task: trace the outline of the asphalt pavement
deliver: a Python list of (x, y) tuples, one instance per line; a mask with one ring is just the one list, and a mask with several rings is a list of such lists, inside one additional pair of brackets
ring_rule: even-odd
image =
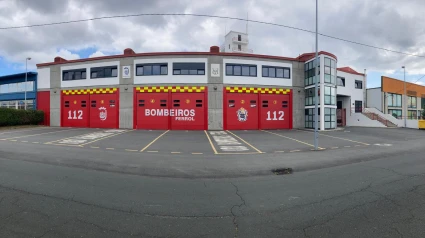
[[(65, 135), (53, 138), (60, 128), (46, 128), (28, 137), (15, 132), (0, 135), (0, 164), (0, 237), (425, 237), (425, 192), (424, 131), (401, 129), (380, 129), (348, 128), (344, 131), (324, 132), (321, 138), (340, 139), (341, 145), (350, 142), (350, 147), (330, 146), (320, 151), (293, 151), (300, 149), (288, 147), (288, 152), (274, 152), (259, 142), (270, 143), (265, 136), (273, 136), (294, 142), (290, 138), (305, 142), (302, 137), (309, 131), (273, 132), (286, 138), (265, 132), (258, 138), (246, 135), (251, 132), (235, 131), (233, 137), (244, 146), (252, 145), (262, 151), (236, 154), (215, 154), (206, 136), (197, 131), (190, 143), (200, 142), (202, 146), (191, 145), (200, 151), (210, 150), (210, 154), (170, 154), (184, 151), (182, 141), (178, 141), (162, 152), (141, 152), (150, 142), (161, 136), (148, 150), (162, 150), (161, 137), (166, 144), (172, 144), (174, 135), (184, 139), (184, 132), (157, 132), (143, 133), (148, 139), (137, 143), (133, 142), (138, 138), (133, 131), (105, 131), (77, 129), (72, 131), (69, 141)], [(130, 137), (138, 151), (128, 151), (99, 144), (107, 142), (93, 137), (92, 133), (112, 139)], [(295, 169), (293, 174), (275, 175), (269, 170), (282, 167)], [(219, 150), (220, 145), (213, 141), (213, 145)], [(64, 142), (81, 144), (59, 144)]]

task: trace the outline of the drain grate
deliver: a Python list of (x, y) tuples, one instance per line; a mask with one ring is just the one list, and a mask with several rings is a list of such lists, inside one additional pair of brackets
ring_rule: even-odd
[(275, 169), (271, 171), (276, 175), (280, 175), (291, 174), (293, 173), (293, 169), (291, 168), (278, 168), (280, 169)]

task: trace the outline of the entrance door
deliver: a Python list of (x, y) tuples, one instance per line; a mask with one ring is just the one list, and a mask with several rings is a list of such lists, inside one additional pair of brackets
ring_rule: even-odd
[(265, 94), (260, 94), (260, 129), (290, 129), (290, 120), (292, 120), (290, 110), (291, 110), (290, 99), (290, 95), (279, 95), (273, 94), (269, 95)]
[(172, 93), (171, 116), (171, 130), (201, 130), (205, 129), (206, 114), (205, 105), (205, 98), (204, 93)]
[(169, 129), (169, 112), (169, 93), (137, 93), (136, 104), (137, 109), (136, 120), (136, 129), (144, 129), (165, 130)]
[(238, 93), (227, 93), (225, 101), (226, 118), (224, 118), (226, 125), (225, 129), (234, 130), (253, 130), (258, 129), (258, 94)]
[(118, 114), (119, 110), (117, 94), (94, 94), (90, 96), (90, 128), (118, 128)]
[(66, 127), (89, 127), (89, 111), (88, 107), (89, 103), (89, 95), (64, 95), (62, 99), (62, 108), (61, 112), (62, 122), (61, 126)]

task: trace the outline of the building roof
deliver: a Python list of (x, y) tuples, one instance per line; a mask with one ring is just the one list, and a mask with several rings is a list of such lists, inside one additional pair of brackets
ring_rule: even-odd
[[(297, 57), (298, 61), (302, 61), (305, 62), (310, 60), (314, 58), (315, 56), (315, 52), (311, 52), (313, 53), (307, 53), (301, 54), (301, 55)], [(332, 57), (337, 60), (337, 57), (335, 55), (325, 51), (322, 51), (318, 52), (318, 55), (327, 55), (331, 57)]]
[[(162, 52), (140, 53), (135, 53), (132, 49), (128, 48), (124, 50), (123, 54), (117, 55), (106, 56), (89, 58), (72, 60), (67, 60), (60, 57), (55, 57), (54, 62), (50, 62), (37, 64), (37, 67), (41, 67), (55, 65), (86, 62), (101, 60), (110, 59), (116, 59), (128, 57), (141, 57), (164, 56), (207, 56), (211, 55), (224, 56), (231, 56), (253, 58), (258, 58), (280, 60), (291, 61), (304, 62), (314, 58), (314, 53), (309, 53), (303, 54), (295, 58), (278, 56), (255, 54), (240, 53), (220, 52), (218, 46), (212, 46), (210, 52)], [(330, 56), (336, 59), (336, 56), (330, 53), (324, 51), (320, 51), (319, 54), (322, 54)]]
[[(0, 80), (4, 80), (8, 79), (17, 78), (25, 77), (25, 74), (27, 73), (20, 73), (16, 74), (8, 75), (0, 76)], [(37, 75), (37, 72), (28, 72), (27, 75), (27, 77), (34, 76), (32, 75)]]
[(338, 71), (344, 72), (352, 74), (364, 76), (364, 74), (360, 73), (349, 67), (340, 67), (342, 68), (337, 68)]

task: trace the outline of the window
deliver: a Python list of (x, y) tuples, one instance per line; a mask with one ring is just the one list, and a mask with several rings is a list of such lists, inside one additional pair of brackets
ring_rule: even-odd
[(64, 70), (62, 73), (62, 79), (63, 81), (78, 80), (86, 79), (86, 69), (76, 69), (72, 70)]
[(355, 88), (358, 89), (362, 89), (362, 83), (364, 82), (356, 80), (355, 81)]
[(290, 77), (290, 68), (282, 67), (267, 66), (263, 66), (262, 69), (262, 75), (263, 77), (280, 78), (285, 78), (289, 79)]
[(2, 94), (10, 92), (8, 90), (8, 84), (2, 84), (4, 85), (0, 85), (0, 93)]
[(335, 105), (336, 103), (336, 88), (332, 87), (325, 86), (324, 88), (325, 90), (324, 97), (325, 105)]
[[(315, 62), (315, 60), (313, 60), (305, 64), (305, 78), (304, 80), (305, 86), (309, 86), (315, 84), (315, 76), (316, 74), (314, 66)], [(319, 69), (318, 70), (320, 76), (320, 65), (318, 65)]]
[[(306, 89), (305, 92), (305, 106), (310, 106), (315, 105), (315, 89), (314, 87), (312, 88)], [(320, 103), (320, 98), (319, 100), (319, 105)], [(320, 88), (317, 89), (320, 90)]]
[(421, 105), (423, 110), (425, 110), (425, 98), (423, 98), (425, 97), (421, 98)]
[(241, 45), (238, 45), (238, 50), (241, 51)]
[(355, 101), (355, 113), (362, 113), (363, 110), (362, 101)]
[(110, 66), (106, 67), (95, 67), (90, 69), (91, 75), (91, 79), (100, 78), (106, 78), (113, 77), (117, 77), (117, 66)]
[(417, 111), (415, 110), (408, 110), (408, 119), (414, 120), (418, 119), (417, 115)]
[(345, 87), (345, 78), (341, 77), (337, 77), (337, 86), (340, 86)]
[(324, 59), (325, 63), (324, 74), (324, 82), (327, 83), (335, 85), (336, 83), (336, 61), (330, 58), (326, 57)]
[(136, 67), (136, 76), (142, 76), (161, 75), (167, 75), (168, 73), (168, 64), (166, 63), (160, 63), (156, 64), (137, 64)]
[(417, 107), (417, 99), (416, 97), (408, 96), (407, 98), (408, 108), (412, 108), (416, 109)]
[(226, 64), (226, 76), (240, 76), (257, 77), (257, 66), (255, 65), (236, 64), (235, 64)]
[(388, 114), (389, 114), (398, 119), (401, 119), (402, 115), (402, 110), (398, 109), (390, 109), (388, 110)]
[(402, 107), (402, 95), (399, 94), (387, 93), (388, 107)]
[(336, 109), (334, 108), (324, 108), (325, 113), (324, 117), (325, 125), (325, 129), (335, 129), (336, 127)]
[(241, 35), (238, 35), (238, 41), (241, 41)]
[[(305, 109), (305, 128), (314, 128), (314, 119), (315, 109), (313, 108), (309, 109)], [(318, 119), (318, 127), (320, 127), (320, 108), (318, 108), (318, 115), (319, 115), (317, 119)]]
[(205, 75), (205, 63), (173, 63), (173, 75)]

